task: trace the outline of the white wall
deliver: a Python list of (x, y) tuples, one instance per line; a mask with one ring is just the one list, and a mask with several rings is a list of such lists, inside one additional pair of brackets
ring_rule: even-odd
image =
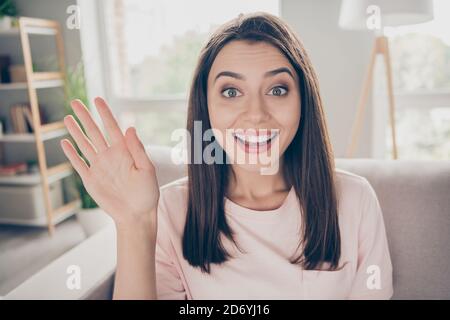
[[(281, 16), (295, 31), (304, 45), (312, 61), (318, 75), (330, 137), (336, 157), (344, 157), (348, 142), (350, 138), (351, 130), (363, 80), (368, 64), (373, 38), (369, 32), (363, 31), (351, 31), (341, 30), (338, 26), (338, 21), (341, 1), (335, 0), (281, 0)], [(370, 100), (366, 107), (365, 119), (361, 135), (359, 139), (358, 148), (355, 153), (354, 157), (371, 157), (372, 144), (371, 103)]]

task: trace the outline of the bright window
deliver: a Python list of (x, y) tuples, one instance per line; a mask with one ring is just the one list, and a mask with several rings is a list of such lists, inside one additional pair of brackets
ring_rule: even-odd
[[(399, 158), (418, 159), (450, 159), (450, 22), (449, 18), (450, 6), (450, 1), (444, 0), (434, 0), (434, 21), (422, 24), (388, 29), (394, 81), (394, 91), (396, 95), (396, 127)], [(390, 157), (391, 145), (391, 137), (389, 127), (386, 136), (386, 157)]]

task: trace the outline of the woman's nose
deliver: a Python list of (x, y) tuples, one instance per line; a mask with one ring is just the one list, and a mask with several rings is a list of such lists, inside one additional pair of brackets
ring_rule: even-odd
[(266, 106), (262, 103), (261, 102), (257, 102), (255, 103), (251, 103), (247, 109), (245, 113), (245, 120), (246, 120), (250, 123), (259, 124), (259, 123), (267, 121), (270, 117), (270, 115), (267, 110)]

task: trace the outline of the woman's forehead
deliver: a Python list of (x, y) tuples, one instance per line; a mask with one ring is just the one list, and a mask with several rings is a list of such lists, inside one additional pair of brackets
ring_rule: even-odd
[(219, 52), (218, 56), (225, 56), (227, 57), (237, 55), (245, 56), (252, 55), (262, 55), (262, 56), (267, 54), (272, 55), (278, 55), (281, 57), (283, 56), (279, 49), (273, 45), (265, 41), (255, 41), (235, 40), (226, 44)]
[(282, 67), (288, 67), (293, 73), (294, 70), (288, 59), (283, 54), (279, 49), (269, 43), (260, 41), (258, 42), (232, 41), (223, 47), (216, 57), (210, 70), (209, 79), (212, 80), (218, 72), (229, 71), (244, 73), (246, 70), (250, 72), (255, 70), (262, 73), (269, 70)]

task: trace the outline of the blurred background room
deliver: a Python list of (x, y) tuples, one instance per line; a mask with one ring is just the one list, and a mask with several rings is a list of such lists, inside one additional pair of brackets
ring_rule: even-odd
[[(200, 50), (208, 37), (218, 26), (242, 13), (264, 11), (278, 16), (288, 23), (303, 43), (317, 72), (330, 138), (338, 167), (367, 177), (374, 186), (383, 209), (395, 270), (395, 298), (450, 299), (450, 281), (440, 272), (450, 267), (450, 257), (447, 246), (450, 229), (450, 0), (240, 0), (218, 1), (196, 0), (0, 0), (0, 297), (7, 299), (110, 299), (115, 263), (114, 231), (109, 219), (89, 196), (61, 150), (59, 141), (68, 134), (62, 122), (64, 116), (71, 113), (70, 100), (80, 98), (98, 119), (92, 100), (98, 95), (108, 101), (122, 129), (133, 125), (157, 164), (160, 186), (186, 173), (184, 168), (170, 164), (170, 150), (180, 142), (172, 137), (173, 130), (186, 127), (188, 89)], [(82, 270), (82, 282), (76, 282), (77, 271)], [(417, 259), (423, 261), (414, 267)]]

